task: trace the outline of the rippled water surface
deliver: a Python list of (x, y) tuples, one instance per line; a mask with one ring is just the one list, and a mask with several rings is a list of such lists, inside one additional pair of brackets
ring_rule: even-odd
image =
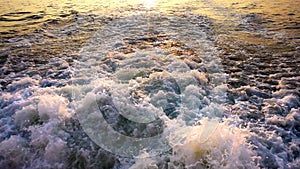
[(189, 168), (193, 169), (212, 168), (300, 168), (300, 12), (300, 0), (265, 1), (261, 0), (139, 0), (103, 0), (99, 1), (67, 0), (60, 1), (46, 0), (42, 1), (28, 0), (0, 0), (0, 9), (0, 168), (160, 168)]

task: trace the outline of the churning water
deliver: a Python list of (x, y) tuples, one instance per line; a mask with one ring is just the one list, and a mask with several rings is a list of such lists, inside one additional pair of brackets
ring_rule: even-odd
[(0, 77), (0, 168), (108, 168), (157, 169), (248, 168), (300, 168), (300, 59), (299, 0), (283, 0), (272, 2), (257, 0), (245, 1), (225, 0), (185, 0), (175, 1), (153, 0), (57, 1), (47, 0), (43, 1), (1, 0), (0, 5)]

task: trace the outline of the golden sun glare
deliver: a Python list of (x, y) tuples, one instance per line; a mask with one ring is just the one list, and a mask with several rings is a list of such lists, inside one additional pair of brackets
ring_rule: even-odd
[(156, 4), (156, 0), (140, 0), (144, 5), (145, 7), (149, 8), (153, 8)]

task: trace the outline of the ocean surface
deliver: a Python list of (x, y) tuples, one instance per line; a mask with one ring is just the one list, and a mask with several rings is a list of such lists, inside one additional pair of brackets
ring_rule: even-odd
[(250, 0), (75, 0), (42, 0), (0, 0), (0, 168), (7, 169), (23, 168), (28, 169), (89, 168), (102, 169), (224, 169), (242, 168), (247, 169), (261, 168), (272, 169), (300, 169), (300, 0), (280, 0), (276, 1)]

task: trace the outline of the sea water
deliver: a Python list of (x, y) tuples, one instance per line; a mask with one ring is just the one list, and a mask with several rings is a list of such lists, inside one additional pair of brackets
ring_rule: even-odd
[(196, 168), (299, 168), (299, 124), (300, 119), (299, 82), (299, 16), (298, 1), (284, 1), (268, 3), (257, 1), (222, 2), (218, 1), (190, 1), (137, 1), (65, 2), (59, 3), (48, 1), (41, 3), (15, 1), (1, 4), (1, 60), (0, 130), (0, 167), (5, 168)]

